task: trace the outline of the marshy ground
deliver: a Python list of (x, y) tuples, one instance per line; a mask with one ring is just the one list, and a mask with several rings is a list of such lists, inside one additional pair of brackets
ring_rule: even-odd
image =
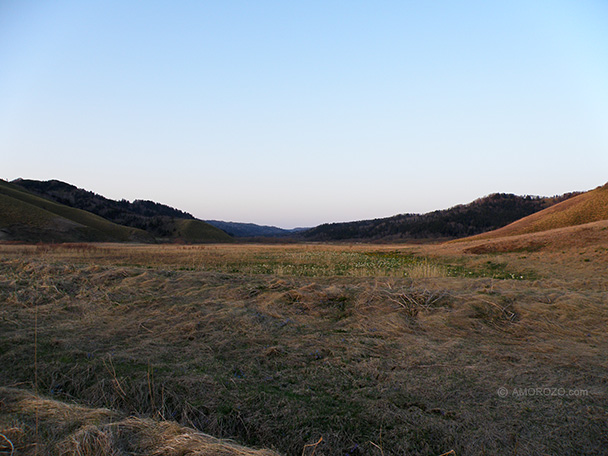
[[(13, 389), (3, 394), (20, 396), (27, 390), (64, 403), (114, 410), (118, 418), (173, 421), (211, 435), (287, 455), (439, 455), (451, 452), (458, 455), (589, 455), (608, 454), (608, 246), (599, 241), (593, 244), (521, 249), (499, 253), (455, 243), (447, 246), (287, 245), (130, 246), (105, 244), (40, 246), (0, 245), (0, 384)], [(32, 454), (33, 448), (65, 448), (64, 436), (34, 425), (31, 413), (0, 410), (0, 432), (23, 454)], [(11, 454), (6, 444), (0, 441), (0, 454)], [(68, 415), (56, 413), (58, 424)]]

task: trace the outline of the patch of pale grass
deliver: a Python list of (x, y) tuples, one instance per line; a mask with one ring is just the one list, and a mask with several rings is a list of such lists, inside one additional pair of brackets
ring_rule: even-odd
[(441, 278), (448, 277), (448, 274), (446, 268), (440, 265), (434, 264), (429, 262), (427, 260), (423, 261), (423, 262), (409, 266), (406, 270), (405, 274), (409, 277), (414, 279), (437, 278)]

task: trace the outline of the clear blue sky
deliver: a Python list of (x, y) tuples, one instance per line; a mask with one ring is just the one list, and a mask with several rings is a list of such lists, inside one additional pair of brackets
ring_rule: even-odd
[(294, 227), (446, 208), (494, 192), (549, 195), (593, 188), (608, 181), (608, 4), (605, 0), (413, 1), (128, 1), (62, 1), (4, 0), (0, 1), (0, 178), (60, 179), (113, 198), (152, 199), (190, 212), (199, 217)]

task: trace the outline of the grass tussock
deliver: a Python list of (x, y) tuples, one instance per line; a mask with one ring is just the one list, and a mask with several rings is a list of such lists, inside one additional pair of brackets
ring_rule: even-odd
[[(39, 399), (38, 434), (24, 404), (13, 406), (0, 432), (26, 453), (37, 442), (51, 447), (50, 454), (86, 448), (106, 455), (117, 449), (125, 454), (188, 454), (204, 434), (234, 440), (254, 448), (270, 448), (283, 454), (414, 455), (435, 456), (453, 451), (458, 455), (513, 454), (526, 455), (549, 454), (595, 455), (605, 453), (606, 401), (608, 302), (608, 245), (599, 243), (553, 251), (462, 254), (462, 246), (187, 246), (136, 246), (98, 245), (94, 248), (0, 245), (0, 364), (0, 384), (37, 390), (49, 400)], [(77, 401), (87, 407), (59, 404)]]
[(105, 409), (93, 409), (43, 398), (19, 389), (9, 388), (0, 388), (0, 433), (2, 437), (0, 448), (1, 453), (25, 455), (54, 454), (65, 456), (120, 456), (124, 455), (175, 456), (181, 455), (204, 456), (272, 456), (278, 454), (268, 450), (256, 450), (237, 445), (232, 442), (220, 440), (192, 429), (181, 426), (177, 423), (132, 417), (125, 417)]

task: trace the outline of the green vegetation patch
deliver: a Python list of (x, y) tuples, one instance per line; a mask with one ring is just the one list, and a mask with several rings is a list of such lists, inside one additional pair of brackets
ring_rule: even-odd
[(471, 264), (471, 261), (461, 260), (447, 262), (445, 266), (448, 271), (448, 275), (452, 277), (475, 278), (491, 278), (499, 280), (528, 280), (532, 281), (540, 279), (540, 275), (535, 271), (529, 268), (520, 270), (511, 268), (507, 263), (490, 260), (484, 262)]

